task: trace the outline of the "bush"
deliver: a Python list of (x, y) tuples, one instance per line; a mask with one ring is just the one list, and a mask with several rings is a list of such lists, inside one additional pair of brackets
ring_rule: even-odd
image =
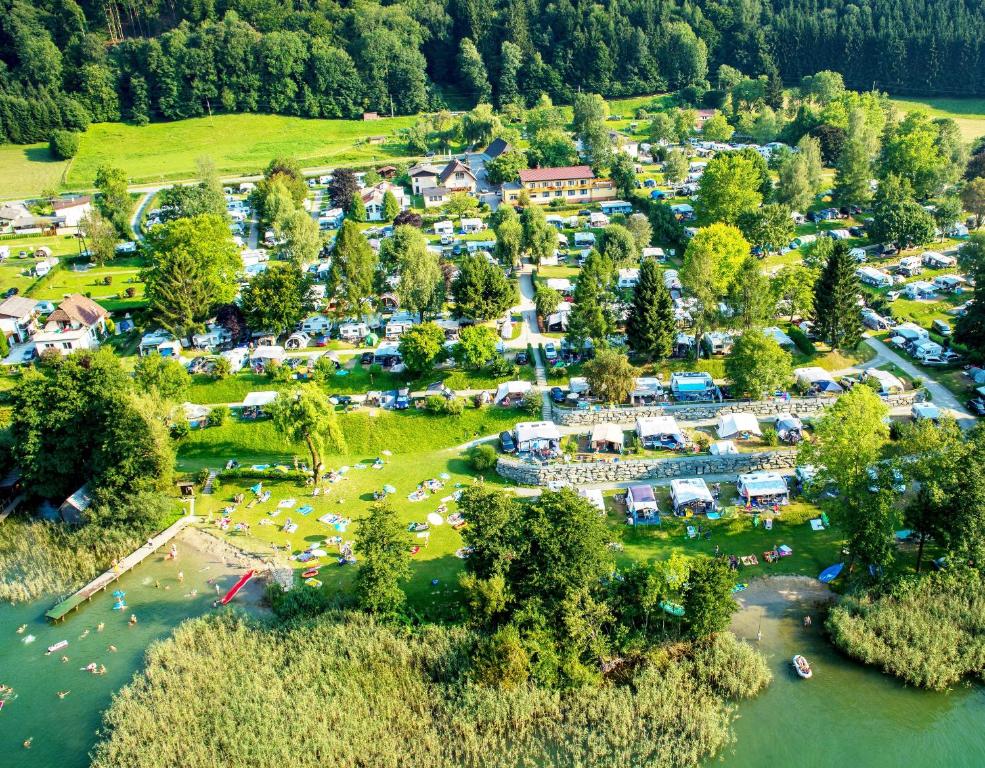
[(485, 397), (483, 393), (477, 393), (472, 396), (472, 401), (474, 408), (479, 409), (485, 407), (486, 403)]
[(113, 276), (111, 275), (107, 275), (103, 277), (102, 283), (107, 286), (111, 285), (113, 281)]
[(125, 288), (124, 294), (126, 298), (133, 298), (136, 294), (136, 290), (133, 286)]
[(444, 412), (449, 415), (460, 415), (464, 412), (465, 406), (465, 399), (458, 397), (454, 397), (446, 400), (444, 404)]
[(543, 403), (543, 399), (541, 393), (537, 390), (531, 388), (524, 396), (519, 406), (520, 410), (524, 413), (530, 416), (537, 416), (541, 415)]
[(805, 333), (797, 326), (791, 324), (788, 334), (791, 339), (801, 353), (812, 356), (816, 353), (816, 349)]
[(470, 467), (475, 471), (482, 472), (492, 469), (496, 465), (498, 458), (495, 448), (490, 443), (484, 443), (471, 447), (467, 453), (467, 459)]
[(299, 587), (285, 592), (275, 583), (268, 584), (267, 595), (274, 613), (281, 621), (311, 618), (323, 613), (331, 607), (331, 601), (322, 590)]
[(445, 412), (446, 400), (442, 395), (430, 395), (425, 398), (425, 408), (428, 412), (438, 414)]
[(226, 423), (230, 414), (230, 411), (228, 407), (224, 405), (217, 405), (212, 408), (209, 414), (208, 420), (209, 426), (221, 426)]
[(62, 130), (55, 130), (51, 136), (49, 143), (50, 152), (58, 159), (64, 160), (72, 158), (77, 154), (80, 143), (80, 134), (75, 132)]
[(765, 427), (762, 431), (762, 440), (766, 446), (777, 446), (779, 443), (779, 437), (777, 431), (774, 427)]
[(692, 430), (687, 434), (692, 443), (701, 451), (707, 451), (710, 447), (712, 440), (711, 436), (704, 432), (697, 430)]
[(182, 417), (175, 419), (170, 426), (170, 432), (172, 439), (179, 440), (187, 436), (190, 431), (190, 426), (186, 418)]

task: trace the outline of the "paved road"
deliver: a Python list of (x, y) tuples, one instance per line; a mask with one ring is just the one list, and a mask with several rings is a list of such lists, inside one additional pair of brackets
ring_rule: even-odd
[(141, 217), (155, 195), (162, 187), (155, 187), (144, 191), (142, 197), (135, 208), (130, 221), (130, 227), (136, 240), (140, 241), (144, 239), (144, 234), (139, 225)]
[[(939, 407), (953, 411), (954, 416), (960, 423), (974, 424), (975, 419), (952, 392), (931, 378), (923, 371), (906, 358), (896, 352), (879, 339), (867, 337), (863, 341), (876, 352), (879, 360), (892, 363), (897, 366), (909, 376), (921, 379), (925, 388), (931, 393), (933, 402)], [(870, 365), (873, 363), (880, 364), (871, 360)]]

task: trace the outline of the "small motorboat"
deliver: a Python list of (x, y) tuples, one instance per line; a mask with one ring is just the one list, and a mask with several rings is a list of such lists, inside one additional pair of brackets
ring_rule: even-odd
[(61, 640), (51, 645), (47, 648), (46, 655), (49, 655), (58, 651), (68, 646), (68, 640)]
[(806, 679), (810, 679), (812, 676), (812, 671), (808, 662), (804, 656), (800, 655), (795, 655), (792, 660), (794, 668), (799, 677)]
[(319, 572), (319, 568), (313, 568), (306, 569), (302, 574), (302, 578), (305, 579), (311, 578), (317, 576)]

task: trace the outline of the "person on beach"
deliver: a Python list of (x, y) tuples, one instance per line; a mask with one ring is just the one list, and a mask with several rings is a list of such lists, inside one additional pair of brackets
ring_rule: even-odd
[(177, 560), (177, 550), (176, 545), (172, 542), (170, 549), (169, 558), (173, 560)]
[(177, 576), (179, 583), (183, 583), (184, 577), (183, 571), (179, 571), (177, 575)]
[(116, 646), (111, 644), (111, 645), (108, 646), (108, 651), (113, 652), (117, 652), (117, 650)]

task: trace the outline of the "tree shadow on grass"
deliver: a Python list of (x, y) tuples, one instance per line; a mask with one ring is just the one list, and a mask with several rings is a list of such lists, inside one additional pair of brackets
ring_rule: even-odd
[(24, 155), (27, 160), (31, 162), (58, 163), (63, 162), (55, 157), (47, 146), (41, 146), (37, 147), (26, 147), (24, 150)]

